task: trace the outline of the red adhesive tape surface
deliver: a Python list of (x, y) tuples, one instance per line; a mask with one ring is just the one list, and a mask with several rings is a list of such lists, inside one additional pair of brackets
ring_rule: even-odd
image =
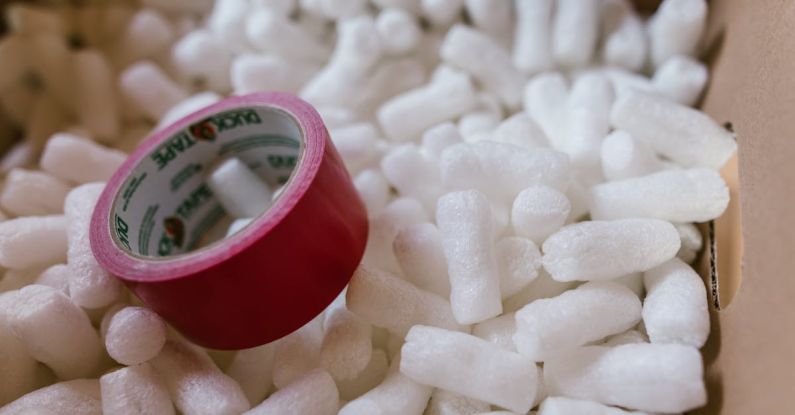
[[(307, 103), (290, 95), (278, 93), (258, 93), (229, 98), (188, 116), (147, 138), (110, 179), (95, 209), (91, 225), (91, 249), (101, 265), (122, 280), (143, 301), (188, 338), (202, 346), (220, 349), (248, 348), (276, 340), (296, 330), (320, 313), (344, 288), (361, 259), (367, 239), (367, 213), (318, 113)], [(221, 227), (226, 215), (204, 181), (212, 166), (223, 158), (238, 157), (274, 188), (285, 182), (284, 188), (271, 207), (238, 233), (211, 243), (206, 242)]]

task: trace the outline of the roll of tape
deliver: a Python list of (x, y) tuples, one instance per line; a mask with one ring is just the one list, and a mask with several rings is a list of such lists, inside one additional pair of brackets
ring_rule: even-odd
[[(307, 103), (290, 95), (278, 93), (259, 93), (229, 98), (188, 116), (148, 137), (111, 178), (96, 206), (91, 222), (91, 248), (101, 266), (121, 279), (143, 301), (188, 338), (202, 346), (220, 349), (240, 349), (261, 345), (289, 334), (314, 318), (344, 289), (363, 254), (368, 232), (366, 211), (318, 113)], [(212, 165), (227, 157), (238, 157), (273, 187), (284, 183), (284, 188), (271, 207), (234, 235), (208, 244), (206, 240), (226, 215), (203, 179)]]

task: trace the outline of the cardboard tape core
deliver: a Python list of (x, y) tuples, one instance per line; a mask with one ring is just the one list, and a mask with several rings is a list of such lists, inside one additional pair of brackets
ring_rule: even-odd
[(260, 106), (242, 106), (213, 114), (173, 134), (150, 152), (135, 166), (113, 201), (109, 223), (114, 242), (130, 255), (152, 259), (188, 254), (207, 243), (208, 235), (227, 215), (204, 180), (219, 160), (235, 157), (244, 162), (273, 189), (288, 182), (301, 158), (304, 146), (303, 132), (295, 119), (289, 114), (276, 108)]

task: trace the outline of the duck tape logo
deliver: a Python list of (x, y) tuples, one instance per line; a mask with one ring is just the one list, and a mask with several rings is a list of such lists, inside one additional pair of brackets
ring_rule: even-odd
[(217, 130), (211, 118), (208, 118), (201, 121), (190, 126), (189, 130), (192, 136), (198, 140), (209, 141), (214, 141), (217, 135)]
[(213, 194), (209, 187), (206, 184), (202, 183), (189, 194), (178, 206), (174, 214), (163, 219), (163, 232), (158, 243), (158, 254), (161, 256), (169, 256), (176, 248), (183, 249), (185, 243), (186, 227), (185, 223), (191, 219), (208, 201), (212, 200)]

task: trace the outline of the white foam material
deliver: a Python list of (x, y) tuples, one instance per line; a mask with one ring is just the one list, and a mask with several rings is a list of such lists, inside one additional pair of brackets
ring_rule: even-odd
[(521, 89), (525, 80), (523, 75), (514, 68), (508, 51), (502, 46), (483, 33), (459, 24), (449, 30), (440, 49), (440, 55), (445, 62), (460, 68), (482, 84), (485, 89), (497, 95), (507, 107), (517, 108), (521, 102)]
[(412, 14), (417, 15), (421, 12), (420, 3), (421, 0), (372, 0), (372, 3), (380, 9), (391, 8), (391, 7), (403, 9)]
[(379, 108), (377, 116), (382, 128), (390, 139), (401, 141), (413, 140), (420, 136), (425, 130), (440, 123), (454, 119), (474, 108), (476, 99), (472, 82), (469, 77), (461, 73), (456, 73), (434, 81), (427, 85), (402, 93), (389, 100)]
[(619, 408), (611, 407), (592, 401), (567, 398), (565, 397), (549, 397), (542, 402), (537, 415), (570, 415), (574, 414), (581, 415), (645, 415), (645, 412), (626, 411)]
[(214, 2), (207, 21), (207, 26), (219, 40), (227, 47), (231, 48), (236, 52), (244, 52), (251, 47), (246, 36), (245, 27), (245, 21), (253, 6), (252, 2), (242, 2), (235, 0), (222, 0)]
[(396, 356), (393, 360), (387, 376), (382, 382), (362, 395), (344, 405), (339, 411), (339, 415), (422, 415), (425, 409), (433, 391), (432, 387), (414, 381), (397, 370), (400, 366), (400, 357)]
[(42, 170), (64, 180), (80, 183), (87, 183), (108, 180), (124, 161), (128, 155), (120, 151), (102, 146), (82, 137), (66, 133), (59, 133), (52, 136), (48, 141), (43, 151), (40, 163)]
[(32, 284), (20, 289), (14, 300), (14, 305), (8, 315), (10, 326), (15, 334), (25, 346), (30, 355), (49, 366), (59, 378), (65, 380), (91, 376), (98, 368), (102, 349), (98, 335), (85, 313), (61, 292), (50, 287)]
[(114, 140), (120, 133), (121, 126), (120, 121), (119, 107), (115, 91), (115, 81), (113, 68), (102, 53), (92, 50), (76, 51), (71, 58), (75, 69), (75, 94), (74, 98), (78, 118), (82, 125), (92, 133), (98, 140), (106, 142)]
[(240, 387), (234, 380), (222, 373), (204, 351), (197, 347), (181, 341), (169, 340), (164, 346), (158, 356), (150, 362), (163, 380), (178, 411), (184, 415), (239, 414), (249, 409), (250, 405)]
[[(670, 223), (656, 219), (624, 219), (611, 221), (587, 221), (566, 226), (546, 240), (542, 247), (544, 253), (543, 262), (544, 267), (554, 279), (561, 281), (582, 280), (605, 280), (636, 272), (645, 271), (659, 265), (675, 256), (680, 247), (679, 234)], [(605, 262), (603, 258), (612, 258)]]
[(238, 232), (247, 226), (254, 218), (241, 218), (239, 219), (235, 219), (229, 226), (226, 233), (226, 238)]
[(187, 93), (153, 62), (148, 60), (142, 60), (128, 67), (120, 74), (119, 87), (123, 96), (133, 104), (137, 110), (142, 111), (151, 121), (157, 121), (172, 107), (188, 97)]
[(207, 179), (207, 183), (227, 213), (236, 218), (250, 218), (257, 217), (271, 205), (271, 191), (268, 185), (242, 161), (236, 158), (230, 158), (215, 167)]
[(139, 60), (149, 58), (153, 58), (166, 49), (175, 39), (176, 34), (169, 20), (156, 10), (149, 8), (142, 8), (133, 15), (115, 43), (116, 47), (112, 54), (113, 61), (117, 66), (122, 67)]
[(413, 224), (429, 222), (428, 215), (420, 202), (415, 199), (407, 197), (403, 197), (392, 200), (370, 223), (370, 231), (365, 252), (364, 263), (373, 265), (388, 271), (399, 272), (399, 266), (393, 251), (394, 239), (401, 229)]
[(623, 285), (633, 291), (639, 298), (643, 298), (644, 294), (645, 294), (643, 282), (643, 274), (639, 272), (632, 273), (613, 279), (612, 281)]
[(200, 29), (188, 33), (172, 46), (171, 56), (173, 64), (182, 77), (192, 83), (200, 85), (204, 88), (219, 92), (227, 92), (231, 86), (228, 67), (232, 59), (232, 54), (228, 47), (223, 44), (210, 30)]
[(434, 160), (424, 155), (416, 144), (410, 143), (392, 147), (383, 157), (380, 164), (383, 174), (401, 195), (415, 198), (421, 202), (426, 211), (433, 212), (436, 206), (436, 201), (442, 191), (438, 165)]
[(700, 407), (706, 403), (706, 393), (703, 378), (702, 357), (696, 348), (677, 344), (628, 344), (611, 348), (596, 346), (583, 347), (548, 360), (544, 363), (544, 381), (551, 395), (590, 400), (609, 405), (613, 405), (650, 412), (677, 413)]
[(513, 312), (510, 312), (474, 325), (472, 329), (472, 335), (496, 344), (507, 350), (515, 352), (516, 348), (513, 337), (516, 331), (516, 320)]
[(495, 246), (495, 253), (498, 265), (500, 276), (500, 287), (501, 295), (503, 299), (510, 297), (518, 292), (537, 278), (539, 268), (541, 268), (541, 254), (539, 249), (534, 242), (526, 238), (513, 236), (500, 239)]
[(533, 1), (523, 1), (515, 3), (517, 19), (513, 50), (513, 62), (516, 67), (526, 73), (534, 74), (552, 68), (554, 63), (551, 48), (551, 26), (553, 6), (556, 3), (552, 0), (537, 0)]
[(470, 335), (427, 326), (416, 326), (411, 329), (401, 350), (400, 372), (418, 382), (443, 389), (519, 412), (525, 413), (531, 408), (537, 388), (537, 367), (531, 360), (514, 352), (508, 351), (494, 344)]
[(65, 264), (57, 264), (47, 268), (38, 275), (35, 280), (36, 284), (48, 286), (59, 290), (68, 296), (69, 267)]
[(276, 343), (274, 355), (273, 383), (278, 390), (298, 379), (310, 371), (320, 366), (320, 360), (319, 356), (322, 342), (322, 336), (321, 315), (306, 324), (300, 329), (281, 339)]
[(236, 94), (243, 94), (261, 91), (279, 91), (297, 93), (303, 84), (307, 82), (317, 71), (317, 67), (312, 64), (298, 61), (290, 61), (275, 55), (264, 55), (247, 53), (236, 56), (232, 62), (230, 70), (231, 84)]
[(550, 298), (555, 297), (577, 285), (575, 281), (560, 282), (552, 279), (543, 268), (539, 270), (539, 276), (531, 283), (516, 294), (509, 298), (504, 300), (504, 312), (507, 313), (513, 312), (534, 301), (543, 298)]
[(327, 372), (321, 369), (315, 369), (277, 391), (260, 404), (248, 411), (243, 413), (247, 415), (301, 415), (305, 414), (322, 415), (333, 415), (337, 413), (339, 402), (338, 391), (333, 379)]
[(36, 267), (42, 267), (66, 261), (67, 239), (67, 222), (65, 216), (61, 215), (26, 217), (8, 220), (0, 223), (0, 265), (7, 268), (16, 269), (22, 269)]
[(437, 210), (437, 223), (442, 240), (443, 251), (447, 261), (451, 289), (450, 302), (453, 314), (460, 324), (473, 324), (496, 316), (502, 313), (499, 269), (494, 250), (493, 236), (493, 223), (489, 202), (485, 195), (474, 190), (449, 193), (439, 198)]
[(387, 355), (382, 349), (374, 349), (371, 354), (371, 358), (367, 365), (354, 379), (348, 380), (340, 380), (336, 382), (341, 399), (348, 400), (352, 400), (371, 390), (383, 381), (387, 374), (389, 364)]
[(589, 342), (601, 339), (609, 335), (625, 331), (636, 325), (641, 320), (641, 302), (633, 292), (625, 287), (612, 282), (589, 282), (577, 288), (550, 299), (540, 299), (520, 309), (516, 314), (516, 332), (513, 338), (518, 352), (536, 361), (543, 361)]
[(450, 284), (446, 259), (442, 247), (442, 240), (438, 229), (433, 223), (420, 223), (407, 226), (396, 235), (393, 246), (394, 252), (404, 276), (408, 281), (420, 288), (436, 294), (444, 298), (449, 298), (450, 292)]
[(464, 5), (464, 0), (421, 0), (422, 15), (428, 19), (431, 24), (438, 27), (448, 27), (452, 24), (459, 18)]
[(375, 217), (385, 208), (389, 199), (389, 184), (384, 176), (380, 171), (372, 169), (368, 169), (361, 172), (355, 176), (353, 182), (359, 195), (366, 206), (369, 217)]
[(672, 100), (686, 106), (694, 106), (706, 85), (708, 78), (708, 69), (704, 64), (693, 59), (687, 56), (673, 56), (663, 63), (655, 72), (652, 81), (655, 89)]
[(162, 319), (151, 310), (141, 307), (125, 307), (117, 312), (111, 319), (106, 333), (104, 337), (108, 354), (116, 361), (125, 365), (134, 365), (148, 361), (156, 356), (166, 341), (166, 326)]
[(598, 0), (557, 0), (552, 29), (552, 51), (556, 62), (563, 67), (579, 67), (587, 65), (591, 59), (598, 39), (599, 25)]
[(70, 189), (69, 185), (63, 181), (44, 172), (15, 168), (7, 173), (3, 188), (0, 194), (0, 207), (12, 214), (20, 216), (42, 215), (62, 213), (63, 208), (63, 202)]
[(663, 169), (663, 164), (646, 142), (634, 138), (624, 130), (615, 130), (606, 136), (601, 145), (600, 156), (603, 173), (607, 181), (614, 181), (647, 175)]
[(620, 333), (610, 336), (606, 339), (603, 345), (612, 347), (627, 344), (645, 343), (649, 343), (649, 340), (647, 336), (639, 331), (633, 329)]
[(601, 6), (603, 39), (601, 49), (601, 58), (606, 64), (637, 72), (643, 70), (648, 58), (648, 42), (644, 22), (634, 11), (628, 2), (620, 0), (602, 2)]
[(465, 0), (465, 10), (475, 28), (476, 28), (496, 41), (503, 47), (510, 45), (514, 29), (514, 9), (511, 2), (494, 2), (490, 0)]
[(712, 169), (695, 169), (667, 170), (639, 177), (599, 184), (591, 188), (590, 211), (593, 219), (654, 218), (677, 222), (704, 222), (719, 217), (727, 208), (729, 200), (729, 189), (719, 173)]
[(56, 415), (60, 414), (81, 415), (96, 415), (102, 413), (102, 407), (99, 380), (95, 379), (77, 379), (53, 384), (36, 390), (25, 395), (0, 409), (0, 415), (32, 414), (43, 415)]
[(347, 307), (354, 313), (375, 326), (382, 327), (399, 336), (404, 336), (412, 326), (419, 324), (441, 327), (452, 330), (462, 330), (461, 325), (454, 319), (450, 304), (443, 298), (435, 294), (420, 289), (408, 282), (396, 276), (386, 272), (360, 266), (353, 275), (347, 292), (346, 301)]
[(75, 303), (81, 306), (89, 308), (97, 308), (109, 305), (118, 297), (121, 291), (121, 282), (101, 267), (95, 258), (90, 246), (89, 237), (89, 229), (93, 211), (99, 197), (104, 188), (104, 183), (92, 183), (77, 187), (68, 194), (64, 207), (66, 217), (68, 224), (68, 239), (67, 264), (70, 272), (69, 289), (70, 296)]
[(417, 46), (421, 39), (421, 31), (414, 16), (403, 9), (393, 8), (388, 8), (381, 11), (378, 15), (375, 22), (378, 33), (382, 40), (384, 48), (386, 53), (398, 55), (412, 52)]
[(476, 189), (493, 197), (497, 200), (506, 202), (513, 199), (522, 190), (532, 185), (542, 184), (562, 189), (568, 181), (568, 155), (549, 149), (528, 149), (509, 144), (486, 141), (453, 145), (444, 150), (440, 162), (440, 169), (443, 184), (449, 189), (456, 190)]
[(692, 268), (677, 258), (644, 273), (644, 283), (648, 293), (644, 302), (643, 311), (643, 320), (651, 343), (678, 343), (700, 348), (704, 345), (709, 334), (710, 325), (706, 290), (700, 277)]
[(40, 386), (37, 377), (37, 368), (39, 364), (28, 352), (25, 346), (14, 334), (10, 325), (9, 316), (15, 306), (16, 297), (19, 291), (0, 292), (0, 351), (0, 365), (3, 369), (5, 379), (13, 380), (0, 383), (0, 405), (4, 405), (33, 390)]
[(683, 261), (687, 263), (692, 263), (696, 258), (703, 246), (703, 242), (701, 233), (697, 227), (692, 224), (674, 224), (679, 233), (681, 242), (681, 247), (677, 255)]
[(649, 20), (647, 27), (649, 36), (651, 61), (654, 66), (658, 67), (669, 58), (676, 55), (695, 55), (703, 31), (706, 24), (707, 12), (707, 3), (703, 0), (666, 0), (660, 5), (655, 13)]
[(195, 94), (178, 103), (166, 112), (161, 119), (160, 119), (156, 128), (159, 129), (163, 128), (194, 112), (211, 105), (221, 100), (221, 96), (214, 92), (209, 91)]
[(265, 9), (259, 9), (248, 15), (245, 26), (249, 42), (260, 51), (274, 53), (288, 59), (316, 61), (322, 61), (328, 57), (329, 51), (323, 44), (303, 30), (297, 25), (284, 17)]
[(371, 326), (353, 313), (346, 309), (344, 305), (330, 307), (326, 312), (323, 327), (324, 333), (320, 351), (320, 365), (336, 380), (352, 380), (370, 363), (372, 351), (371, 332)]
[(432, 394), (424, 415), (471, 415), (478, 414), (482, 412), (490, 410), (490, 405), (485, 402), (470, 398), (442, 389), (435, 389)]
[(523, 104), (524, 111), (538, 124), (551, 144), (555, 145), (563, 142), (563, 130), (565, 126), (565, 111), (568, 100), (568, 85), (565, 77), (560, 72), (546, 72), (535, 76), (529, 80), (524, 89)]
[(548, 145), (546, 137), (544, 133), (538, 125), (524, 112), (518, 112), (500, 123), (491, 134), (490, 139), (494, 141), (516, 145), (521, 147), (530, 148), (544, 147)]
[(552, 187), (541, 185), (527, 187), (517, 195), (513, 202), (511, 210), (511, 222), (514, 232), (540, 244), (550, 235), (558, 231), (564, 224), (569, 217), (572, 209), (571, 204), (566, 195)]
[(272, 377), (274, 364), (275, 344), (270, 343), (261, 346), (237, 351), (225, 371), (225, 373), (239, 384), (249, 402), (255, 405), (263, 400), (268, 394), (273, 386)]
[(703, 167), (718, 169), (735, 153), (737, 145), (732, 134), (703, 112), (680, 105), (660, 96), (635, 90), (630, 90), (618, 97), (611, 111), (611, 122), (614, 127), (626, 131), (635, 138), (646, 141), (658, 153), (685, 167)]
[(372, 124), (366, 123), (358, 123), (331, 130), (331, 138), (339, 153), (342, 157), (349, 171), (355, 173), (366, 167), (376, 162), (379, 155), (378, 148), (378, 133)]
[(578, 78), (573, 84), (566, 107), (566, 125), (563, 130), (564, 142), (553, 146), (568, 154), (574, 167), (589, 175), (602, 173), (598, 167), (599, 161), (599, 151), (603, 138), (607, 135), (609, 128), (609, 111), (614, 100), (614, 91), (611, 83), (606, 76), (596, 73), (586, 73)]
[(484, 110), (482, 111), (476, 111), (466, 114), (459, 119), (457, 126), (465, 142), (473, 142), (488, 139), (493, 131), (498, 125), (501, 119), (491, 111)]
[(102, 403), (102, 413), (125, 415), (139, 415), (154, 414), (173, 415), (175, 411), (167, 390), (160, 377), (148, 363), (122, 368), (103, 375), (99, 378)]

